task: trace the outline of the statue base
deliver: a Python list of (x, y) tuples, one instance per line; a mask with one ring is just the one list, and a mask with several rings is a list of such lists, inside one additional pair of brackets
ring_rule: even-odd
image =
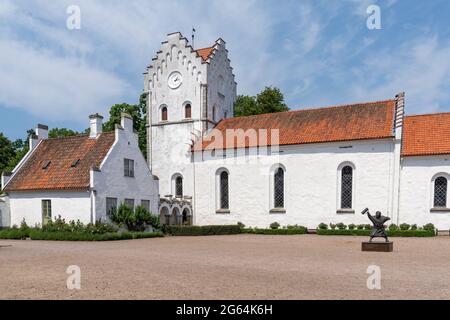
[(362, 251), (373, 252), (393, 252), (393, 242), (363, 242), (362, 245)]

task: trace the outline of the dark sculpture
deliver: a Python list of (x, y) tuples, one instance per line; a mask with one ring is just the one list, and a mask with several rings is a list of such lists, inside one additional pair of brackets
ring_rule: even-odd
[(366, 213), (373, 224), (372, 230), (370, 236), (370, 242), (372, 242), (373, 238), (375, 238), (379, 237), (384, 238), (386, 242), (389, 242), (388, 238), (385, 231), (385, 227), (384, 224), (391, 219), (388, 217), (382, 216), (381, 212), (379, 211), (376, 212), (375, 216), (371, 215), (368, 208), (367, 208), (362, 211), (363, 216)]

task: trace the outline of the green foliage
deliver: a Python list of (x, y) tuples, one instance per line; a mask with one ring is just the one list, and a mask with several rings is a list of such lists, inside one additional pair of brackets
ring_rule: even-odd
[(59, 216), (53, 221), (49, 221), (46, 225), (42, 226), (42, 232), (47, 233), (57, 232), (76, 233), (97, 234), (115, 233), (118, 230), (111, 225), (104, 223), (100, 221), (95, 222), (94, 224), (90, 223), (85, 225), (79, 221), (70, 221), (68, 224), (65, 219)]
[(348, 227), (343, 223), (338, 223), (337, 226), (338, 229), (340, 230), (344, 230)]
[(410, 229), (410, 225), (405, 223), (401, 224), (400, 225), (400, 230), (401, 230), (405, 231)]
[(236, 224), (242, 229), (246, 228), (245, 227), (245, 225), (243, 223), (239, 222)]
[(365, 224), (364, 227), (365, 230), (371, 230), (372, 228), (373, 227), (369, 224)]
[(324, 223), (320, 223), (318, 227), (319, 229), (326, 230), (328, 229), (328, 225)]
[(52, 128), (49, 132), (49, 138), (61, 138), (74, 136), (82, 134), (81, 133), (74, 131), (70, 129), (64, 128)]
[(125, 103), (113, 105), (110, 109), (109, 115), (110, 117), (108, 121), (103, 124), (103, 131), (113, 131), (116, 124), (120, 124), (121, 118), (122, 113), (126, 113), (130, 115), (133, 119), (133, 127), (138, 133), (139, 146), (142, 153), (146, 158), (147, 156), (147, 110), (146, 103), (145, 94), (140, 95), (139, 104), (129, 104)]
[(359, 224), (358, 226), (357, 224), (357, 229), (360, 230), (364, 230), (365, 225), (363, 224)]
[[(433, 237), (437, 234), (431, 231), (421, 230), (397, 230), (393, 231), (389, 230), (386, 232), (389, 237)], [(370, 236), (370, 230), (362, 230), (356, 229), (352, 230), (346, 229), (340, 230), (342, 229), (334, 230), (324, 230), (318, 229), (317, 232), (318, 235), (323, 235), (346, 236)]]
[(418, 230), (418, 228), (417, 224), (412, 224), (411, 226), (411, 230)]
[(160, 232), (146, 233), (142, 232), (133, 233), (129, 232), (119, 233), (111, 233), (95, 234), (80, 232), (45, 232), (41, 230), (32, 230), (30, 233), (30, 238), (33, 240), (40, 240), (63, 241), (106, 241), (125, 240), (138, 239), (159, 237), (163, 237), (163, 234)]
[(436, 230), (435, 226), (433, 225), (435, 224), (430, 223), (428, 224), (427, 224), (423, 226), (423, 230), (435, 232)]
[(165, 225), (164, 228), (166, 233), (175, 236), (198, 236), (221, 235), (228, 235), (239, 234), (241, 233), (241, 229), (239, 225), (227, 225), (205, 226), (169, 226)]
[(121, 204), (116, 212), (111, 215), (111, 220), (121, 226), (126, 226), (129, 231), (134, 231), (141, 232), (145, 230), (145, 225), (151, 225), (153, 228), (158, 229), (160, 228), (159, 216), (152, 215), (148, 210), (141, 206), (138, 206), (133, 212), (133, 209), (124, 204)]
[(349, 224), (348, 227), (349, 230), (353, 230), (356, 229), (356, 225), (354, 224)]
[(270, 229), (274, 229), (275, 230), (280, 228), (280, 224), (278, 222), (274, 222), (270, 224)]
[(330, 223), (330, 228), (333, 230), (335, 230), (337, 226), (336, 224)]
[(237, 97), (234, 110), (235, 110), (235, 115), (236, 117), (280, 112), (286, 111), (290, 110), (284, 102), (284, 97), (279, 88), (271, 87), (267, 87), (255, 97), (241, 95)]
[(9, 172), (13, 171), (13, 170), (26, 154), (29, 150), (29, 144), (28, 142), (31, 135), (35, 134), (34, 130), (29, 129), (31, 130), (27, 130), (27, 138), (24, 140), (18, 139), (11, 144), (14, 151), (12, 155), (8, 152), (2, 153), (1, 140), (0, 143), (0, 167), (3, 165), (3, 168), (0, 169), (0, 174), (2, 171)]
[(294, 228), (273, 229), (263, 229), (255, 228), (252, 233), (256, 234), (269, 235), (292, 235), (307, 234), (307, 227), (298, 226)]
[(0, 173), (4, 171), (8, 166), (9, 163), (11, 159), (15, 156), (16, 152), (12, 142), (1, 133), (0, 134)]
[(391, 231), (396, 231), (400, 228), (395, 224), (391, 224), (388, 229)]

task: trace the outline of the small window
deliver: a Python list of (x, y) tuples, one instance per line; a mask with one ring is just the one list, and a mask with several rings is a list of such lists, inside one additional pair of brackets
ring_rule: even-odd
[(437, 208), (446, 208), (447, 206), (447, 188), (448, 182), (446, 178), (444, 177), (439, 177), (435, 179), (434, 190), (434, 207)]
[(52, 209), (51, 200), (42, 200), (42, 224), (45, 225), (52, 220)]
[(118, 202), (117, 198), (106, 198), (106, 215), (109, 217), (115, 213), (116, 213), (117, 209), (117, 202)]
[(224, 171), (220, 174), (220, 209), (229, 209), (229, 176), (228, 172)]
[(282, 168), (278, 168), (275, 173), (274, 176), (274, 207), (277, 209), (284, 208), (284, 171)]
[(180, 176), (178, 176), (175, 181), (175, 195), (178, 197), (182, 197), (183, 195), (183, 178)]
[(164, 121), (168, 121), (168, 111), (167, 107), (163, 107), (161, 110), (161, 120)]
[(350, 166), (346, 166), (342, 169), (341, 176), (341, 209), (352, 209), (353, 201), (353, 168)]
[(146, 209), (146, 210), (150, 212), (150, 201), (148, 200), (141, 200), (141, 206)]
[(135, 203), (134, 199), (125, 199), (124, 202), (124, 204), (130, 208), (130, 209), (134, 210), (134, 201)]
[(134, 160), (128, 159), (124, 159), (124, 176), (127, 177), (134, 177)]
[(48, 169), (49, 165), (50, 167), (51, 161), (47, 160), (46, 162), (45, 160), (42, 166), (43, 171), (44, 170)]
[(185, 117), (186, 119), (190, 119), (192, 117), (191, 110), (191, 105), (189, 104), (188, 103), (185, 107)]

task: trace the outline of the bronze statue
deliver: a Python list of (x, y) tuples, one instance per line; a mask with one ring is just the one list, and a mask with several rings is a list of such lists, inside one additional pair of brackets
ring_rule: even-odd
[(379, 211), (376, 212), (375, 216), (371, 215), (368, 208), (367, 208), (362, 211), (363, 216), (366, 212), (369, 218), (373, 224), (372, 230), (370, 234), (370, 242), (372, 242), (373, 238), (375, 238), (379, 237), (384, 238), (386, 242), (389, 242), (388, 238), (385, 231), (385, 227), (384, 224), (391, 219), (388, 217), (382, 216), (381, 212)]

